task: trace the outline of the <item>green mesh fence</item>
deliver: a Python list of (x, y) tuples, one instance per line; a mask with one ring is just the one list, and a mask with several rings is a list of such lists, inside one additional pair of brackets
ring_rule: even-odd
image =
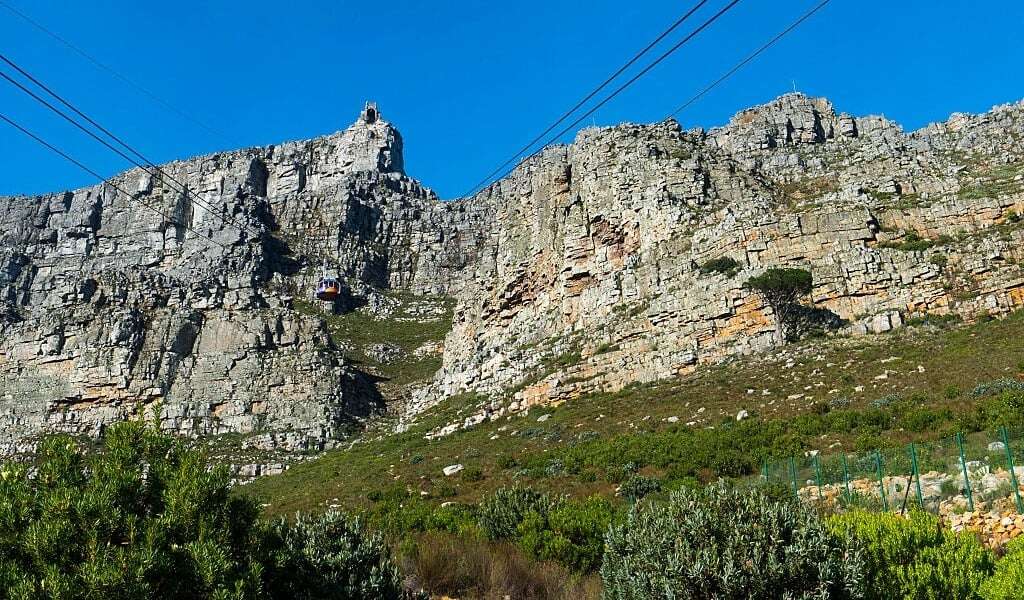
[(808, 454), (763, 462), (757, 482), (783, 486), (804, 501), (900, 512), (916, 507), (935, 513), (941, 512), (1014, 508), (1024, 515), (1023, 489), (1024, 479), (1024, 430), (1010, 431), (999, 429), (965, 435), (957, 434), (931, 441), (856, 453)]

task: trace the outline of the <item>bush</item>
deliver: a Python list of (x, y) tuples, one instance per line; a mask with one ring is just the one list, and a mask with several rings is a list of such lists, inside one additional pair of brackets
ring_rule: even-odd
[(602, 560), (604, 547), (603, 537), (615, 514), (612, 504), (606, 499), (594, 496), (580, 501), (561, 501), (549, 511), (546, 518), (535, 512), (529, 512), (518, 528), (520, 547), (531, 557), (541, 560), (554, 560), (580, 573), (594, 572), (599, 568)]
[(731, 257), (727, 256), (721, 257), (709, 260), (699, 267), (701, 274), (721, 273), (726, 275), (727, 277), (731, 277), (737, 273), (741, 267), (740, 263)]
[(996, 563), (994, 574), (982, 584), (980, 595), (986, 600), (1015, 600), (1024, 597), (1024, 538), (1017, 538), (1009, 543), (1006, 548), (1006, 555)]
[(836, 534), (854, 538), (864, 549), (871, 598), (941, 598), (960, 599), (977, 597), (978, 587), (992, 569), (990, 554), (971, 536), (944, 531), (938, 519), (930, 514), (914, 511), (907, 519), (892, 513), (881, 513), (856, 510), (830, 518), (829, 525)]
[(623, 482), (620, 488), (620, 492), (621, 496), (635, 502), (652, 493), (658, 492), (661, 488), (661, 484), (659, 480), (655, 478), (638, 475), (632, 475)]
[(557, 561), (578, 572), (588, 572), (596, 570), (600, 564), (603, 553), (603, 536), (615, 513), (614, 507), (607, 499), (596, 497), (579, 500), (557, 500), (528, 488), (516, 487), (498, 489), (493, 495), (483, 500), (478, 508), (478, 521), (481, 529), (489, 540), (514, 540), (526, 554), (536, 559)]
[(46, 438), (40, 445), (37, 471), (33, 477), (22, 464), (0, 465), (0, 597), (15, 599), (46, 598), (73, 600), (88, 598), (222, 600), (272, 599), (335, 600), (362, 598), (397, 598), (400, 591), (398, 577), (381, 538), (365, 534), (359, 521), (335, 513), (317, 518), (299, 517), (294, 526), (281, 522), (269, 526), (258, 519), (258, 509), (252, 502), (229, 495), (229, 475), (223, 467), (209, 469), (204, 456), (140, 423), (128, 422), (111, 426), (101, 451), (86, 457), (68, 436)]
[(1006, 426), (1012, 429), (1024, 426), (1024, 392), (1008, 389), (991, 398), (987, 398), (978, 406), (978, 419), (983, 426), (992, 427)]
[(535, 513), (545, 519), (553, 504), (552, 499), (547, 495), (526, 487), (516, 486), (500, 488), (492, 495), (482, 500), (478, 510), (478, 521), (486, 536), (491, 540), (510, 539), (517, 536), (519, 526), (529, 513)]
[(855, 598), (863, 595), (863, 563), (859, 549), (832, 535), (819, 517), (796, 503), (774, 501), (756, 491), (739, 491), (719, 484), (700, 490), (681, 490), (673, 493), (667, 503), (643, 504), (631, 511), (625, 523), (612, 526), (607, 533), (605, 559), (601, 569), (607, 599), (630, 599), (663, 597), (686, 598)]
[(121, 423), (110, 428), (102, 452), (87, 458), (67, 436), (52, 437), (41, 442), (37, 475), (30, 478), (25, 467), (6, 463), (0, 470), (0, 598), (256, 598), (261, 589), (260, 542), (256, 508), (252, 503), (229, 496), (229, 476), (224, 468), (209, 470), (202, 456), (138, 423)]
[(476, 466), (472, 466), (464, 469), (461, 474), (461, 479), (465, 482), (478, 482), (484, 480), (484, 474), (482, 469)]
[(379, 535), (367, 533), (361, 519), (334, 512), (314, 517), (299, 515), (293, 525), (281, 520), (274, 524), (273, 532), (276, 548), (271, 552), (272, 563), (268, 571), (271, 597), (304, 600), (354, 600), (366, 598), (388, 599), (401, 597), (401, 581), (397, 569), (391, 560), (388, 548)]

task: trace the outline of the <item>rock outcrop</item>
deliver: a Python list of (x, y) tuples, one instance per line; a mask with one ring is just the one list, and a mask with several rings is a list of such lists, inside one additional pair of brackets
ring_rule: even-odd
[(456, 273), (474, 258), (477, 247), (470, 228), (478, 215), (439, 202), (432, 192), (404, 175), (400, 134), (369, 104), (355, 124), (343, 132), (317, 139), (205, 156), (119, 175), (106, 184), (47, 196), (0, 198), (0, 444), (5, 452), (24, 450), (35, 435), (49, 430), (97, 436), (109, 422), (158, 411), (161, 427), (185, 435), (244, 434), (253, 446), (291, 450), (320, 448), (383, 406), (372, 382), (346, 363), (321, 320), (293, 309), (309, 295), (326, 261), (329, 271), (352, 279), (354, 295), (362, 284), (444, 294), (458, 285)]
[[(739, 114), (723, 128), (685, 131), (675, 122), (583, 130), (569, 146), (549, 148), (472, 198), (447, 203), (404, 173), (401, 137), (372, 104), (343, 132), (312, 140), (222, 153), (166, 164), (158, 172), (128, 171), (105, 185), (39, 197), (0, 198), (0, 439), (10, 451), (44, 430), (96, 435), (112, 421), (158, 406), (162, 427), (187, 435), (244, 434), (254, 445), (290, 449), (322, 447), (383, 404), (372, 381), (345, 360), (322, 321), (297, 308), (321, 274), (322, 265), (345, 278), (350, 291), (334, 308), (348, 311), (385, 289), (455, 298), (455, 323), (445, 342), (443, 367), (406, 408), (412, 413), (454, 394), (486, 395), (485, 414), (681, 375), (728, 357), (761, 351), (777, 343), (773, 311), (742, 284), (770, 266), (799, 266), (814, 273), (812, 303), (847, 335), (887, 331), (921, 314), (996, 315), (1024, 306), (1020, 217), (1024, 212), (1024, 104), (1002, 106), (982, 115), (960, 115), (910, 134), (884, 118), (838, 114), (827, 100), (791, 94)], [(727, 256), (737, 268), (719, 271), (703, 267)]]
[[(827, 100), (792, 94), (741, 113), (720, 129), (683, 131), (676, 122), (583, 130), (572, 145), (548, 150), (470, 201), (493, 208), (495, 222), (488, 245), (494, 251), (476, 265), (459, 301), (454, 330), (447, 340), (444, 367), (422, 404), (454, 394), (477, 392), (490, 398), (483, 411), (502, 411), (675, 376), (733, 355), (754, 353), (775, 344), (772, 310), (742, 284), (753, 275), (776, 265), (809, 269), (814, 275), (813, 303), (851, 334), (888, 331), (914, 315), (955, 313), (969, 320), (980, 314), (999, 314), (1024, 306), (1020, 217), (1024, 210), (1024, 104), (1003, 106), (981, 116), (958, 115), (909, 135), (884, 118), (838, 115)], [(738, 272), (722, 273), (700, 267), (725, 256), (738, 262)]]

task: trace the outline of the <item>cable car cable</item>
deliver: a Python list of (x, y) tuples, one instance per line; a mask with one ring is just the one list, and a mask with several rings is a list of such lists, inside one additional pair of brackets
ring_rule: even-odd
[(0, 0), (0, 5), (37, 29), (78, 54), (97, 67), (123, 82), (162, 106), (166, 109), (191, 122), (206, 131), (231, 145), (236, 144), (230, 138), (221, 132), (211, 127), (165, 100), (154, 93), (103, 63), (79, 47), (27, 15), (4, 0)]
[(554, 136), (542, 146), (520, 161), (518, 165), (508, 170), (495, 181), (502, 179), (518, 167), (539, 154), (562, 136), (619, 94), (672, 54), (691, 40), (698, 34), (716, 21), (737, 4), (741, 0), (733, 0), (720, 10), (638, 73), (619, 87), (608, 96)]
[[(5, 73), (0, 70), (0, 76), (61, 117), (127, 161), (151, 175), (153, 174), (144, 166), (120, 150), (109, 143), (53, 105)], [(223, 217), (215, 214), (217, 209), (206, 204), (197, 197), (194, 196), (197, 204), (206, 209), (225, 222)], [(187, 192), (172, 187), (173, 191), (181, 193), (185, 193), (187, 198)]]
[(463, 196), (466, 197), (472, 195), (481, 185), (486, 183), (492, 176), (498, 173), (567, 119), (573, 113), (590, 100), (620, 75), (641, 58), (703, 6), (709, 0), (701, 0), (650, 43), (571, 108), (560, 116), (557, 120), (507, 160), (478, 182)]
[[(62, 97), (1, 53), (0, 59), (10, 65), (31, 81), (98, 129), (147, 163), (148, 168), (109, 143), (55, 106), (4, 72), (0, 71), (0, 76), (43, 105), (130, 163), (143, 170), (152, 177), (156, 175), (149, 169), (154, 169), (165, 178), (177, 184), (178, 188), (171, 187), (173, 191), (184, 194), (187, 200), (189, 196), (188, 187), (175, 179), (109, 131), (97, 123)], [(221, 214), (223, 210), (214, 206), (194, 193), (192, 193), (193, 201), (226, 224), (231, 224), (239, 230), (258, 238), (262, 234), (236, 222), (232, 217)]]
[[(101, 184), (108, 185), (130, 198), (134, 197), (111, 180), (106, 179), (97, 172), (29, 130), (0, 112), (0, 120), (4, 121), (41, 145), (47, 148), (81, 169), (100, 180)], [(142, 206), (158, 214), (171, 224), (190, 230), (196, 235), (229, 251), (229, 247), (199, 232), (191, 226), (177, 221), (163, 211), (138, 198), (133, 198), (139, 201)]]
[(832, 0), (824, 0), (804, 14), (789, 26), (753, 52), (718, 79), (703, 89), (680, 106), (665, 118), (667, 119), (672, 118), (694, 103), (713, 89), (726, 80), (755, 58), (780, 40), (829, 3)]

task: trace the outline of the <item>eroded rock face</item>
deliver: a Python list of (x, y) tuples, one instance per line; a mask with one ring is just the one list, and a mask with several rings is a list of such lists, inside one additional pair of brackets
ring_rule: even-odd
[[(827, 100), (792, 94), (741, 113), (722, 129), (685, 131), (675, 122), (583, 130), (572, 145), (550, 148), (472, 198), (447, 203), (403, 172), (400, 134), (370, 105), (348, 130), (317, 139), (205, 156), (164, 165), (165, 174), (129, 171), (114, 180), (130, 197), (107, 185), (39, 197), (0, 198), (0, 441), (10, 450), (41, 431), (56, 430), (95, 435), (108, 423), (159, 405), (162, 427), (183, 434), (239, 433), (261, 448), (317, 448), (328, 444), (349, 424), (377, 411), (382, 401), (371, 382), (344, 361), (322, 322), (300, 304), (320, 276), (323, 264), (347, 281), (341, 310), (364, 303), (386, 312), (389, 307), (371, 290), (387, 288), (456, 298), (455, 324), (443, 347), (443, 368), (406, 408), (413, 413), (449, 395), (480, 392), (491, 400), (478, 417), (683, 374), (731, 356), (755, 353), (777, 344), (775, 315), (743, 282), (771, 266), (800, 266), (814, 273), (814, 307), (832, 314), (849, 334), (881, 333), (923, 313), (1001, 314), (1024, 305), (1020, 218), (1024, 210), (1024, 105), (1003, 106), (978, 116), (960, 115), (908, 135), (887, 119), (838, 114)], [(723, 256), (734, 259), (738, 268), (720, 272), (700, 267)], [(212, 242), (174, 223), (186, 223)]]
[(254, 437), (262, 448), (321, 449), (353, 423), (382, 408), (374, 385), (345, 363), (320, 319), (294, 311), (295, 303), (308, 298), (326, 260), (329, 271), (361, 284), (447, 294), (478, 246), (469, 228), (477, 213), (440, 203), (432, 192), (404, 175), (400, 134), (369, 105), (354, 125), (340, 133), (308, 141), (217, 154), (164, 165), (159, 173), (137, 169), (116, 177), (111, 184), (45, 196), (0, 198), (0, 451), (23, 451), (36, 434), (50, 430), (97, 436), (111, 422), (158, 410), (162, 428), (185, 435), (233, 433)]
[[(844, 320), (847, 334), (883, 332), (902, 325), (904, 317), (930, 313), (955, 313), (969, 319), (980, 313), (999, 314), (1024, 306), (1020, 214), (1024, 212), (1024, 105), (1003, 106), (981, 116), (959, 116), (908, 135), (884, 118), (838, 115), (827, 100), (792, 94), (741, 113), (721, 129), (684, 131), (675, 123), (584, 130), (569, 147), (551, 149), (472, 199), (473, 204), (493, 206), (496, 221), (488, 245), (494, 250), (476, 265), (471, 280), (461, 292), (453, 333), (447, 338), (444, 367), (433, 390), (420, 397), (421, 406), (454, 393), (480, 392), (492, 398), (491, 410), (555, 401), (683, 374), (732, 355), (754, 353), (775, 344), (772, 310), (742, 285), (749, 277), (773, 266), (799, 266), (814, 273), (813, 304)], [(739, 273), (702, 273), (699, 266), (722, 256), (739, 262)], [(935, 246), (921, 250), (917, 238), (935, 240)]]

